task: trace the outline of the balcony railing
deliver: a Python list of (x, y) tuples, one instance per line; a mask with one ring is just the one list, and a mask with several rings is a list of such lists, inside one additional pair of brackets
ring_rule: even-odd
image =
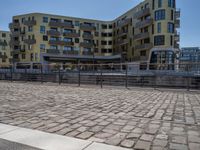
[(96, 27), (92, 25), (81, 24), (80, 27), (81, 30), (88, 31), (92, 31), (96, 30)]
[(135, 40), (139, 40), (144, 39), (149, 37), (149, 32), (144, 32), (146, 33), (141, 33), (133, 36), (134, 41)]
[(81, 42), (80, 45), (81, 47), (90, 48), (94, 47), (94, 43)]
[(146, 20), (138, 22), (139, 23), (136, 23), (135, 27), (138, 28), (143, 28), (148, 26), (152, 24), (153, 23), (153, 19), (146, 19)]
[(122, 26), (128, 25), (132, 23), (132, 19), (130, 18), (128, 18), (122, 21), (118, 24), (118, 27), (124, 27)]
[(147, 50), (152, 48), (153, 46), (153, 44), (151, 43), (144, 43), (146, 44), (138, 45), (135, 46), (135, 50)]
[(9, 44), (5, 41), (0, 41), (0, 45), (3, 46), (7, 46)]
[(117, 34), (118, 36), (119, 37), (129, 34), (128, 33), (128, 31), (121, 31)]
[(54, 45), (58, 45), (69, 46), (73, 46), (74, 44), (74, 42), (67, 41), (57, 40), (51, 40), (50, 39), (49, 44)]
[(174, 40), (178, 42), (180, 41), (180, 35), (179, 34), (175, 34), (174, 36)]
[(84, 51), (83, 50), (82, 55), (90, 55), (90, 56), (95, 54), (91, 51)]
[(128, 43), (129, 42), (128, 39), (125, 39), (117, 41), (117, 45), (123, 45)]
[(24, 42), (25, 43), (29, 45), (31, 45), (36, 44), (36, 40), (34, 39), (25, 39)]
[(78, 33), (74, 33), (76, 32), (69, 33), (65, 32), (64, 34), (63, 32), (63, 36), (69, 37), (72, 38), (76, 38), (80, 37), (80, 34)]
[(63, 54), (68, 55), (79, 55), (79, 51), (71, 50), (65, 50), (64, 49)]
[(143, 9), (137, 12), (134, 17), (135, 18), (137, 19), (145, 16), (150, 14), (150, 9), (148, 8), (144, 9)]
[(17, 28), (21, 27), (20, 26), (20, 23), (10, 23), (9, 26), (10, 29)]
[(86, 39), (93, 39), (93, 35), (91, 34), (83, 34), (83, 38)]
[(47, 30), (47, 35), (54, 36), (60, 36), (62, 34), (58, 31), (54, 30), (49, 30), (48, 32)]
[(32, 26), (36, 25), (36, 20), (26, 20), (26, 22), (25, 20), (23, 24), (27, 26)]
[(58, 49), (47, 49), (46, 53), (51, 54), (60, 54), (60, 50)]
[(177, 19), (175, 21), (175, 28), (180, 28), (180, 21), (181, 20)]
[(20, 45), (20, 41), (11, 39), (10, 42), (11, 47), (12, 46), (16, 45), (16, 46)]
[(175, 18), (180, 18), (180, 10), (176, 10), (175, 13)]
[(67, 28), (71, 28), (69, 29), (74, 28), (74, 25), (70, 23), (62, 22), (60, 21), (56, 22), (50, 21), (49, 24), (49, 26), (56, 27)]

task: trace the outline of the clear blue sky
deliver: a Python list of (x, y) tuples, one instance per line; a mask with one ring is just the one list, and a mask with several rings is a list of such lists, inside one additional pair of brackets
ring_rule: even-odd
[[(143, 0), (1, 0), (0, 8), (1, 12), (0, 13), (0, 30), (8, 30), (8, 24), (11, 20), (12, 16), (26, 13), (37, 12), (48, 13), (68, 16), (81, 17), (94, 19), (105, 20), (111, 20), (122, 14), (133, 7), (137, 4)], [(181, 46), (200, 46), (200, 19), (198, 18), (199, 12), (200, 0), (177, 0), (177, 7), (181, 9), (181, 27), (180, 31), (181, 35)]]

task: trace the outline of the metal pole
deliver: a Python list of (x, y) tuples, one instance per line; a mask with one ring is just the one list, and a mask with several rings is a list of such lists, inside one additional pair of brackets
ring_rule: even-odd
[(190, 89), (190, 85), (188, 84), (190, 84), (189, 79), (189, 64), (187, 64), (187, 91), (191, 90)]
[(41, 71), (41, 82), (43, 85), (43, 67), (41, 63), (41, 69), (40, 67)]
[(103, 78), (102, 69), (102, 65), (100, 66), (101, 72), (101, 88), (103, 88)]
[(28, 81), (28, 75), (26, 65), (25, 68), (25, 75), (26, 79), (25, 79), (27, 83)]
[(11, 78), (10, 79), (12, 83), (13, 81), (13, 73), (12, 64), (10, 67), (10, 72)]
[(81, 80), (80, 75), (80, 65), (78, 63), (78, 85), (80, 88), (80, 78)]
[(126, 70), (125, 83), (126, 89), (128, 86), (128, 65), (126, 63)]
[(61, 75), (60, 68), (60, 64), (58, 67), (59, 70), (58, 71), (59, 75), (58, 73), (59, 79), (59, 86), (61, 83)]

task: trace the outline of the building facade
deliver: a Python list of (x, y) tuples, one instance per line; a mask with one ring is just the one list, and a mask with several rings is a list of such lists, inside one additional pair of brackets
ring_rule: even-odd
[(111, 21), (104, 21), (53, 15), (39, 13), (23, 14), (25, 15), (14, 16), (12, 22), (9, 26), (11, 31), (11, 46), (13, 50), (13, 61), (16, 63), (43, 63), (60, 62), (62, 63), (71, 62), (75, 63), (80, 62), (94, 63), (103, 62), (139, 62), (162, 63), (169, 63), (174, 61), (174, 54), (177, 48), (179, 48), (178, 41), (179, 43), (179, 36), (176, 29), (180, 26), (180, 11), (176, 10), (176, 0), (145, 0), (138, 5), (121, 16)]
[(0, 67), (9, 67), (11, 60), (11, 49), (9, 44), (10, 40), (10, 32), (8, 31), (0, 31)]

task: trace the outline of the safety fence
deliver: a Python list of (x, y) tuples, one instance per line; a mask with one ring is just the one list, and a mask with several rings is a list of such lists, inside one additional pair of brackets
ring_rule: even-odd
[(168, 87), (193, 89), (200, 89), (200, 63), (186, 64), (145, 64), (127, 63), (122, 64), (72, 64), (58, 65), (60, 64), (42, 65), (38, 64), (31, 68), (27, 65), (22, 65), (18, 67), (10, 65), (11, 66), (0, 66), (0, 80), (18, 81), (33, 82), (54, 82), (60, 84), (75, 84), (79, 86), (86, 84), (90, 84), (98, 86), (102, 88), (104, 86), (117, 86), (132, 87), (136, 86), (147, 87)]

